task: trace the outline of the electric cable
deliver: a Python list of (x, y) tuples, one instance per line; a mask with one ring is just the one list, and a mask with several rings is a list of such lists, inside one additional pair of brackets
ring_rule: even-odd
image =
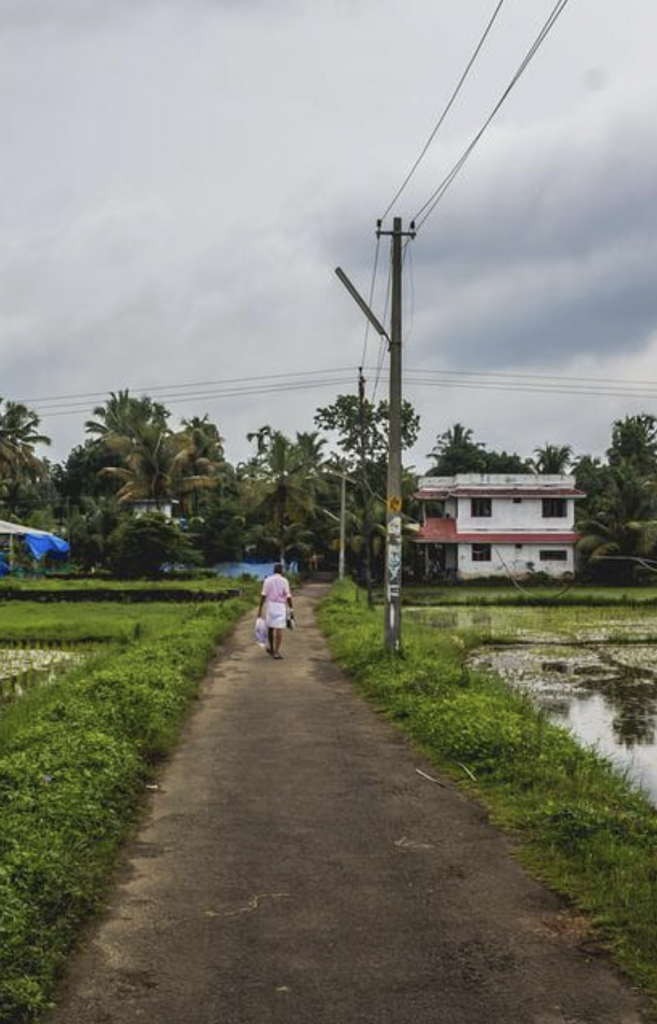
[(480, 129), (448, 173), (413, 218), (417, 232), (430, 216), (466, 163), (488, 128), (522, 76), (568, 4), (571, 0), (558, 0), (525, 57), (516, 71), (509, 84)]
[(564, 396), (584, 396), (602, 398), (627, 398), (657, 401), (657, 390), (649, 391), (629, 391), (616, 388), (599, 389), (582, 387), (550, 387), (547, 383), (543, 386), (531, 384), (522, 385), (518, 382), (493, 382), (465, 380), (432, 380), (425, 377), (416, 378), (404, 373), (404, 384), (418, 386), (442, 388), (446, 389), (453, 388), (498, 392), (507, 392), (544, 394)]
[(382, 222), (387, 217), (405, 190), (425, 156), (456, 100), (482, 48), (506, 0), (499, 0), (491, 18), (454, 90), (419, 155), (381, 217)]
[(127, 390), (143, 394), (160, 391), (172, 391), (177, 389), (220, 386), (245, 382), (273, 380), (313, 376), (326, 373), (332, 374), (353, 372), (352, 365), (318, 370), (281, 372), (218, 380), (211, 380), (144, 386), (129, 386), (101, 391), (82, 392), (56, 396), (41, 396), (37, 398), (19, 399), (24, 404), (31, 404), (37, 402), (48, 402), (65, 401), (77, 399), (90, 399), (96, 397), (105, 397), (113, 391)]
[[(161, 396), (170, 405), (193, 401), (202, 401), (270, 394), (280, 394), (320, 388), (347, 386), (351, 384), (353, 377), (353, 370), (349, 376), (334, 378), (326, 378), (289, 384), (284, 383), (268, 385), (263, 384), (255, 387), (236, 387), (204, 392), (195, 392), (180, 396), (169, 397), (165, 395)], [(66, 407), (56, 406), (32, 406), (40, 415), (49, 417), (79, 413), (90, 411), (89, 403), (79, 402)]]

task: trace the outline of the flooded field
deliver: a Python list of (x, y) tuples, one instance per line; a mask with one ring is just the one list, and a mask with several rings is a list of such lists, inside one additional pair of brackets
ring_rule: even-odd
[(653, 645), (624, 646), (602, 645), (598, 647), (544, 646), (539, 644), (481, 650), (471, 657), (470, 663), (479, 668), (495, 671), (513, 685), (529, 694), (553, 721), (570, 729), (582, 743), (592, 746), (608, 757), (636, 783), (644, 788), (657, 805), (657, 647)]
[(0, 647), (0, 702), (20, 696), (30, 687), (48, 682), (65, 669), (81, 663), (84, 655), (72, 651), (46, 647), (24, 647)]
[(403, 613), (413, 622), (431, 628), (458, 630), (473, 630), (487, 637), (498, 637), (502, 640), (517, 640), (556, 642), (572, 641), (585, 642), (602, 641), (607, 642), (617, 638), (623, 642), (654, 642), (657, 646), (657, 608), (623, 607), (616, 608), (556, 607), (494, 607), (490, 608), (449, 606), (428, 608), (406, 608)]
[(470, 656), (469, 665), (497, 673), (511, 685), (523, 691), (557, 723), (569, 729), (583, 744), (592, 746), (615, 763), (657, 803), (657, 614), (655, 609), (619, 608), (453, 608), (417, 609), (412, 620), (427, 628), (477, 632), (487, 643)]

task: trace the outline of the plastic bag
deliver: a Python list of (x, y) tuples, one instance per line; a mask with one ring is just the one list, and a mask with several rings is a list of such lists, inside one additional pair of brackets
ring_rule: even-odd
[(261, 616), (256, 619), (254, 630), (254, 638), (256, 643), (260, 646), (264, 648), (267, 646), (268, 636), (268, 632), (265, 620)]
[(286, 625), (287, 629), (295, 629), (296, 627), (294, 612), (290, 610), (288, 610), (286, 621)]

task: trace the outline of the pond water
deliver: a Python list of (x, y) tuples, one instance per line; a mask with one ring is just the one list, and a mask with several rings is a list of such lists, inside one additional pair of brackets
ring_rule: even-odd
[(570, 606), (440, 606), (408, 609), (408, 619), (419, 629), (474, 632), (489, 644), (471, 654), (468, 664), (495, 672), (528, 695), (558, 724), (568, 728), (582, 744), (593, 746), (617, 765), (657, 803), (657, 608), (618, 605), (602, 607)]
[(657, 644), (657, 608), (611, 607), (590, 608), (575, 606), (537, 607), (527, 606), (488, 607), (437, 606), (430, 608), (410, 607), (404, 610), (410, 621), (424, 627), (448, 630), (473, 630), (485, 636), (541, 642), (604, 641), (615, 638), (637, 642), (643, 640)]
[(592, 746), (615, 763), (636, 784), (642, 787), (653, 803), (657, 804), (657, 647), (652, 644), (608, 644), (577, 646), (566, 644), (525, 644), (481, 649), (471, 656), (469, 663), (475, 667), (496, 672), (512, 685), (525, 692), (558, 724), (568, 728), (583, 744)]

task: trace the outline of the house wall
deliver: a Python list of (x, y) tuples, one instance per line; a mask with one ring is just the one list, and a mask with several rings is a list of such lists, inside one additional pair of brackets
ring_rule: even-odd
[(566, 498), (566, 517), (543, 517), (543, 498), (524, 497), (517, 502), (510, 498), (498, 498), (491, 496), (492, 504), (492, 516), (471, 516), (472, 498), (458, 498), (458, 533), (483, 532), (505, 532), (510, 531), (527, 532), (531, 530), (561, 533), (570, 532), (574, 529), (575, 513), (575, 503), (573, 499)]
[[(473, 545), (469, 543), (458, 544), (458, 577), (463, 580), (474, 579), (497, 575), (505, 578), (509, 574), (522, 577), (528, 576), (533, 572), (541, 572), (558, 579), (566, 574), (573, 574), (575, 570), (574, 557), (574, 549), (572, 544), (525, 544), (518, 546), (511, 544), (491, 544), (491, 561), (473, 561), (472, 554)], [(566, 551), (566, 559), (562, 561), (541, 560), (540, 553), (547, 551)]]

